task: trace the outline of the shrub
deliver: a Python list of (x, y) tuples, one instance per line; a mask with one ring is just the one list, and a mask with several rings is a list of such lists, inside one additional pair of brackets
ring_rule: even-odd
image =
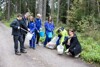
[(98, 44), (93, 38), (89, 37), (82, 37), (80, 36), (78, 37), (80, 42), (82, 46), (82, 49), (81, 58), (86, 61), (91, 63), (96, 62), (96, 63), (100, 63), (100, 45), (98, 45)]

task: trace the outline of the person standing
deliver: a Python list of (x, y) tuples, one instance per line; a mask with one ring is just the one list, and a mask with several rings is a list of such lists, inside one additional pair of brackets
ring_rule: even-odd
[[(15, 54), (17, 55), (21, 55), (21, 53), (26, 53), (26, 52), (23, 47), (23, 40), (21, 32), (21, 24), (22, 20), (21, 22), (22, 18), (22, 15), (20, 14), (18, 14), (16, 19), (10, 24), (10, 27), (12, 27), (12, 32), (14, 43)], [(20, 43), (20, 53), (18, 50), (18, 40)]]
[[(28, 23), (28, 18), (30, 15), (30, 13), (28, 11), (22, 18), (22, 23), (24, 26), (25, 27), (22, 26), (23, 29), (27, 30), (26, 27), (27, 29)], [(24, 45), (25, 39), (27, 32), (23, 30), (21, 30), (22, 32), (23, 39), (23, 43)], [(25, 46), (25, 44), (24, 46), (23, 44), (24, 49), (26, 49)], [(29, 30), (29, 29), (28, 28), (28, 30)]]
[(42, 26), (41, 15), (39, 14), (37, 14), (37, 18), (35, 20), (37, 30), (35, 31), (36, 35), (36, 44), (39, 45), (40, 35), (39, 33)]
[(45, 31), (46, 37), (44, 43), (44, 47), (46, 47), (46, 44), (51, 41), (52, 37), (49, 37), (49, 34), (50, 32), (53, 37), (53, 33), (55, 26), (54, 28), (54, 24), (51, 17), (48, 17), (48, 21), (46, 21), (44, 27), (45, 25)]
[(35, 41), (36, 41), (35, 38), (35, 34), (36, 26), (33, 16), (30, 16), (30, 21), (29, 19), (28, 27), (30, 30), (30, 31), (33, 35), (32, 39), (30, 41), (30, 48), (36, 49), (34, 48), (36, 48)]

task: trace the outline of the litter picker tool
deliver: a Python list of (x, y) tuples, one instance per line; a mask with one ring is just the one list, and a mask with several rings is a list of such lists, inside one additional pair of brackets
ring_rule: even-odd
[(32, 33), (22, 28), (21, 29), (27, 32), (26, 37), (28, 40), (31, 40), (34, 34), (35, 33)]

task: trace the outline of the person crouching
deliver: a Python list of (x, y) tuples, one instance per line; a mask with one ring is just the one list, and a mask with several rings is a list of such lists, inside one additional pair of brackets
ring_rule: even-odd
[(68, 30), (69, 38), (64, 41), (63, 44), (65, 44), (65, 45), (67, 49), (65, 52), (67, 52), (67, 55), (71, 55), (77, 58), (77, 56), (78, 58), (80, 54), (82, 50), (81, 51), (81, 46), (76, 35), (74, 30), (72, 29), (70, 29)]

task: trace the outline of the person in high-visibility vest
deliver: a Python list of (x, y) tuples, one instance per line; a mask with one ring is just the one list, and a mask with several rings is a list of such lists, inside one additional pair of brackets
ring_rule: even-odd
[(68, 37), (68, 33), (67, 32), (64, 28), (65, 27), (63, 27), (59, 28), (56, 32), (57, 33), (59, 38), (56, 43), (57, 46), (63, 43), (66, 37), (67, 38)]

